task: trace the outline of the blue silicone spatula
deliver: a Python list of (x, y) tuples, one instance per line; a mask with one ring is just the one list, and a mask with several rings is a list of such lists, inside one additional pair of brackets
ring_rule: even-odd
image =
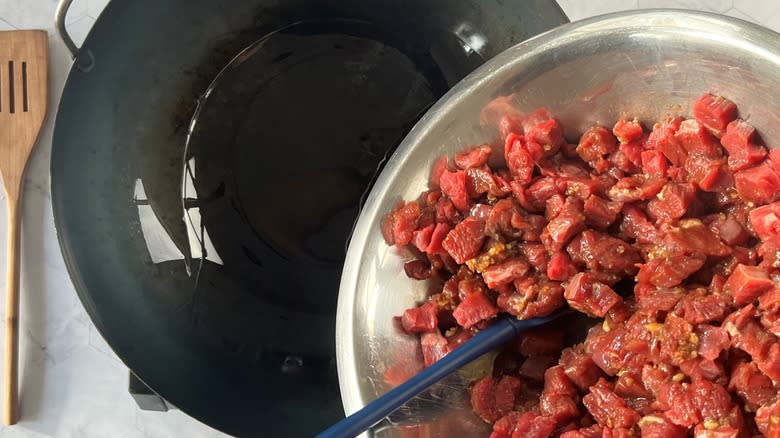
[(438, 361), (403, 383), (374, 400), (361, 409), (318, 434), (315, 438), (352, 438), (367, 430), (426, 389), (452, 373), (483, 355), (499, 347), (524, 331), (550, 322), (569, 312), (563, 311), (550, 316), (520, 320), (508, 315), (500, 317), (491, 325), (483, 330)]

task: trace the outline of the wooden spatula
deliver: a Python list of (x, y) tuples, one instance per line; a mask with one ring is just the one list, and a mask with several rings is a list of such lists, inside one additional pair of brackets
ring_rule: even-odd
[(0, 174), (5, 190), (8, 213), (7, 225), (8, 229), (6, 301), (5, 310), (5, 338), (3, 380), (3, 424), (8, 425), (16, 423), (18, 415), (18, 385), (19, 283), (20, 273), (19, 256), (21, 197), (25, 167), (36, 140), (46, 113), (48, 85), (47, 81), (48, 39), (46, 32), (37, 30), (0, 31)]

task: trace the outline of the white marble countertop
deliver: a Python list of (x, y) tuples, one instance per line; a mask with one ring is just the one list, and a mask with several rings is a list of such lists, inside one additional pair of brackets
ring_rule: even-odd
[[(127, 391), (127, 369), (106, 344), (87, 316), (68, 277), (56, 238), (50, 202), (49, 179), (49, 161), (55, 109), (71, 63), (68, 53), (53, 31), (53, 17), (57, 0), (0, 0), (0, 29), (42, 28), (50, 31), (51, 109), (29, 166), (26, 180), (23, 211), (21, 333), (21, 422), (13, 427), (0, 428), (0, 438), (58, 438), (81, 437), (111, 438), (172, 437), (213, 437), (226, 436), (177, 411), (161, 413), (140, 411)], [(676, 7), (720, 12), (762, 24), (780, 31), (780, 3), (766, 0), (559, 0), (571, 20), (618, 10), (641, 7)], [(66, 23), (77, 45), (83, 40), (108, 0), (75, 0)], [(0, 248), (5, 248), (5, 203), (0, 201)], [(0, 290), (4, 290), (5, 281), (0, 277)], [(1, 254), (0, 265), (6, 262)]]

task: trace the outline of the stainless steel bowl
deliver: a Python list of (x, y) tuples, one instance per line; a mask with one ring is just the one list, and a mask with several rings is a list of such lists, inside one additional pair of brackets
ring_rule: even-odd
[[(570, 139), (576, 139), (583, 129), (595, 123), (610, 124), (623, 116), (634, 117), (649, 123), (671, 114), (685, 114), (698, 96), (707, 91), (723, 94), (737, 102), (742, 116), (756, 126), (770, 146), (776, 138), (780, 143), (780, 112), (775, 104), (780, 96), (780, 34), (740, 20), (709, 14), (665, 9), (607, 15), (562, 26), (505, 51), (471, 74), (440, 100), (414, 128), (389, 161), (368, 198), (353, 235), (342, 276), (338, 306), (337, 347), (339, 379), (346, 413), (353, 412), (388, 389), (383, 375), (390, 365), (419, 366), (416, 339), (399, 333), (392, 318), (426, 297), (427, 284), (406, 278), (402, 270), (403, 255), (385, 245), (380, 232), (381, 220), (400, 199), (412, 199), (426, 188), (431, 164), (441, 155), (496, 138), (496, 133), (479, 125), (479, 111), (496, 96), (510, 95), (522, 111), (544, 106), (556, 113)], [(447, 409), (427, 413), (435, 404), (423, 403), (423, 410), (414, 414), (418, 424), (405, 428), (404, 436), (469, 436), (490, 430), (469, 411), (465, 387), (471, 375), (453, 379), (455, 391), (439, 388), (427, 397)], [(401, 436), (400, 427), (387, 427), (377, 435)]]

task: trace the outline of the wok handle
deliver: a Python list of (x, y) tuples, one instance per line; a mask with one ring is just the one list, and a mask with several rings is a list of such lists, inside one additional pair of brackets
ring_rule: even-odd
[(60, 0), (55, 13), (55, 26), (59, 36), (71, 54), (73, 59), (76, 59), (79, 53), (79, 49), (67, 31), (66, 26), (66, 17), (73, 0)]

